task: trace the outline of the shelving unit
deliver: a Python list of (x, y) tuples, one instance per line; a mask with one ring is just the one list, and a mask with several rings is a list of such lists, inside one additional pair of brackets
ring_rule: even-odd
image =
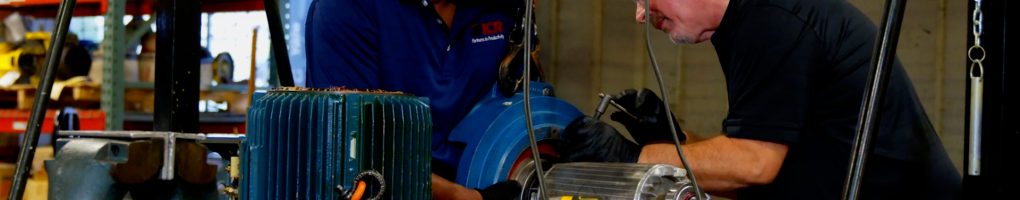
[[(52, 18), (56, 16), (57, 6), (59, 6), (60, 0), (13, 0), (5, 4), (0, 4), (0, 16), (6, 16), (15, 12), (24, 15), (45, 18)], [(107, 0), (77, 0), (77, 5), (73, 13), (76, 16), (91, 16), (102, 15), (107, 7)]]
[[(145, 32), (125, 33), (124, 18), (125, 14), (140, 15), (153, 13), (157, 0), (78, 0), (74, 12), (74, 16), (104, 16), (104, 38), (100, 45), (103, 53), (101, 58), (94, 58), (103, 60), (102, 70), (103, 74), (100, 106), (105, 114), (104, 127), (108, 130), (123, 130), (125, 121), (136, 123), (145, 123), (153, 121), (150, 112), (148, 117), (138, 117), (144, 113), (125, 113), (125, 89), (155, 89), (154, 83), (148, 82), (125, 82), (124, 78), (124, 56), (128, 50), (126, 44), (139, 40)], [(22, 15), (40, 18), (53, 18), (61, 0), (18, 0), (0, 5), (0, 18), (16, 12)], [(263, 0), (201, 0), (201, 12), (223, 12), (264, 10)], [(243, 115), (222, 117), (223, 113), (202, 113), (202, 118), (211, 119), (215, 122), (243, 123)], [(207, 91), (248, 91), (244, 85), (219, 85), (209, 87)], [(146, 24), (153, 23), (156, 17), (152, 17)], [(232, 120), (220, 120), (224, 118)]]
[[(115, 2), (108, 0), (77, 0), (77, 5), (74, 11), (74, 16), (92, 16), (105, 15), (109, 8), (117, 7), (119, 5), (109, 5), (112, 3), (120, 4), (125, 7), (119, 9), (131, 14), (152, 14), (155, 0), (120, 0)], [(55, 16), (60, 0), (14, 0), (5, 4), (0, 4), (0, 16), (6, 16), (13, 12), (17, 12), (23, 15), (46, 18), (51, 18)], [(265, 10), (261, 0), (202, 0), (202, 12), (209, 12), (250, 11), (261, 10)]]
[[(148, 82), (137, 82), (127, 83), (122, 79), (105, 78), (108, 77), (124, 77), (123, 68), (113, 66), (123, 66), (123, 56), (126, 50), (126, 38), (124, 34), (123, 17), (125, 13), (142, 14), (152, 14), (153, 0), (124, 1), (108, 0), (107, 6), (110, 10), (106, 13), (105, 38), (103, 44), (104, 52), (113, 52), (104, 54), (104, 73), (110, 76), (104, 76), (103, 85), (104, 89), (103, 104), (103, 109), (108, 113), (106, 123), (107, 127), (111, 130), (121, 130), (125, 128), (123, 124), (126, 116), (124, 108), (124, 90), (129, 88), (154, 89), (154, 83)], [(207, 0), (202, 2), (202, 12), (243, 11), (260, 10), (264, 9), (261, 1), (253, 0)], [(240, 91), (247, 91), (229, 86), (211, 87), (212, 90), (233, 89)], [(140, 39), (141, 34), (133, 33), (130, 39), (135, 40)], [(148, 121), (131, 121), (134, 122), (151, 122), (151, 113)], [(147, 5), (149, 6), (139, 6), (135, 4)]]

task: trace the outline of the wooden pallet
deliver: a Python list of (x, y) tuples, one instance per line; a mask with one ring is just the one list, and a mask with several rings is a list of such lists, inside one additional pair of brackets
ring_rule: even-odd
[[(56, 100), (50, 99), (50, 108), (57, 108), (67, 106), (71, 106), (79, 108), (98, 108), (100, 102), (101, 90), (101, 86), (97, 84), (84, 83), (84, 84), (69, 85), (64, 87)], [(10, 108), (22, 110), (27, 110), (32, 108), (35, 99), (36, 85), (12, 85), (14, 86), (0, 88), (0, 108)], [(53, 92), (56, 93), (55, 89)]]

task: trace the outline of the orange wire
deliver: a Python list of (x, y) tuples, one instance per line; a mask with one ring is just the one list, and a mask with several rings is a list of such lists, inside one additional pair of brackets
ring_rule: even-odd
[(363, 181), (359, 181), (352, 196), (351, 200), (361, 200), (366, 189), (366, 183)]

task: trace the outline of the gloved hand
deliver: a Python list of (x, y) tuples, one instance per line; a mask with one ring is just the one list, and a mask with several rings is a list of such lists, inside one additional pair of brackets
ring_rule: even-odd
[(561, 155), (561, 159), (565, 162), (619, 162), (636, 163), (641, 151), (641, 146), (630, 141), (624, 137), (614, 128), (606, 123), (587, 116), (583, 116), (570, 123), (563, 131), (561, 135), (562, 142), (558, 147), (558, 151)]
[(483, 200), (511, 200), (515, 199), (520, 196), (522, 191), (522, 187), (520, 183), (513, 180), (506, 181), (500, 182), (480, 190), (478, 191), (481, 195)]
[(681, 142), (685, 141), (686, 137), (676, 120), (675, 114), (673, 123), (668, 123), (667, 113), (672, 115), (672, 112), (667, 111), (661, 99), (653, 92), (646, 88), (639, 92), (633, 89), (627, 89), (619, 96), (614, 101), (635, 116), (632, 116), (622, 111), (618, 111), (611, 114), (610, 118), (615, 121), (619, 122), (625, 126), (635, 141), (642, 145), (658, 141), (673, 141), (669, 127), (672, 124), (675, 128)]

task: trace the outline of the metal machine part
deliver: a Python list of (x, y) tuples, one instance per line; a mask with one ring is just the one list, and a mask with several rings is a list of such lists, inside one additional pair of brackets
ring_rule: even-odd
[(607, 108), (610, 101), (612, 101), (612, 97), (611, 95), (607, 95), (603, 93), (599, 93), (600, 101), (595, 110), (595, 114), (593, 116), (594, 119), (600, 119), (601, 117), (605, 112), (606, 108)]
[(426, 199), (431, 197), (431, 136), (432, 124), (428, 104), (416, 97), (400, 93), (380, 91), (365, 91), (342, 89), (322, 89), (284, 88), (271, 91), (254, 101), (249, 110), (248, 136), (242, 144), (241, 161), (240, 199), (342, 199), (348, 192), (337, 188), (355, 189), (355, 181), (359, 175), (371, 171), (377, 171), (385, 180), (366, 179), (368, 187), (364, 194), (376, 194), (383, 189), (381, 199)]
[(545, 177), (548, 196), (549, 200), (572, 199), (598, 199), (602, 200), (613, 199), (668, 199), (685, 200), (692, 199), (696, 196), (690, 181), (685, 175), (685, 170), (674, 166), (661, 164), (600, 163), (561, 163), (553, 166), (547, 173)]
[[(210, 138), (203, 134), (195, 134), (164, 132), (96, 131), (63, 131), (60, 135), (72, 137), (59, 139), (56, 146), (58, 150), (53, 160), (46, 161), (46, 167), (49, 175), (49, 198), (54, 199), (120, 199), (129, 194), (133, 198), (149, 199), (153, 198), (170, 199), (224, 199), (228, 195), (216, 188), (221, 185), (230, 186), (230, 181), (225, 170), (226, 164), (222, 158), (195, 141)], [(166, 145), (165, 140), (185, 140)], [(227, 139), (220, 137), (212, 142), (222, 142)], [(167, 157), (168, 152), (173, 152), (179, 156)], [(240, 137), (234, 137), (237, 142)], [(169, 172), (169, 179), (165, 178)]]
[(195, 134), (168, 132), (144, 131), (61, 131), (61, 136), (78, 137), (109, 138), (134, 139), (158, 139), (163, 142), (162, 146), (167, 148), (159, 148), (162, 152), (162, 164), (159, 177), (162, 180), (172, 180), (174, 177), (175, 163), (177, 151), (177, 139), (194, 140), (203, 143), (234, 143), (239, 144), (244, 135), (234, 134)]
[(600, 98), (600, 102), (596, 108), (595, 113), (593, 116), (594, 119), (599, 119), (604, 114), (606, 109), (608, 105), (612, 105), (619, 110), (633, 118), (637, 119), (638, 117), (629, 111), (621, 105), (615, 102), (616, 97), (603, 93), (599, 93), (598, 95)]
[(116, 183), (110, 174), (113, 164), (127, 162), (127, 142), (98, 139), (77, 139), (66, 143), (59, 151), (54, 159), (45, 161), (45, 166), (48, 173), (49, 185), (48, 198), (53, 199), (122, 199), (128, 191), (114, 187)]
[[(527, 11), (523, 5), (517, 10), (517, 16), (521, 19), (520, 23), (514, 24), (512, 29), (508, 38), (508, 53), (500, 63), (498, 73), (497, 85), (504, 96), (508, 97), (522, 91), (524, 80), (542, 82), (545, 80), (544, 75), (544, 71), (538, 56), (540, 48), (540, 43), (538, 39), (534, 37), (538, 32), (526, 30), (534, 27), (534, 23), (526, 23), (525, 18)], [(537, 72), (526, 77), (524, 73), (524, 66), (530, 66), (529, 69)], [(529, 51), (524, 48), (526, 43), (533, 48)], [(525, 63), (525, 57), (529, 57), (530, 62)], [(530, 36), (525, 32), (531, 32), (530, 38), (525, 38), (525, 36)], [(526, 24), (532, 25), (529, 28)], [(532, 18), (535, 14), (531, 14)], [(524, 41), (527, 39), (531, 41)]]
[[(541, 162), (536, 164), (535, 159), (530, 149), (526, 149), (523, 153), (522, 151), (512, 166), (507, 179), (516, 181), (521, 184), (523, 191), (517, 199), (531, 199), (531, 195), (539, 193), (539, 182), (536, 167), (540, 163), (545, 172), (557, 161), (558, 155), (553, 148), (552, 144), (543, 142), (538, 144), (539, 153)], [(556, 133), (551, 133), (555, 137)]]
[[(457, 183), (470, 188), (484, 188), (495, 183), (506, 180), (510, 177), (513, 170), (518, 159), (525, 156), (532, 157), (531, 152), (527, 150), (530, 143), (525, 125), (522, 109), (524, 97), (520, 92), (508, 98), (503, 96), (498, 86), (494, 86), (489, 95), (483, 98), (450, 134), (449, 141), (465, 143), (465, 147), (457, 169)], [(530, 91), (537, 95), (531, 96), (533, 125), (541, 156), (555, 158), (555, 155), (551, 148), (543, 148), (544, 143), (558, 138), (558, 131), (566, 127), (571, 121), (583, 115), (575, 106), (552, 96), (552, 87), (546, 83), (532, 82)]]

